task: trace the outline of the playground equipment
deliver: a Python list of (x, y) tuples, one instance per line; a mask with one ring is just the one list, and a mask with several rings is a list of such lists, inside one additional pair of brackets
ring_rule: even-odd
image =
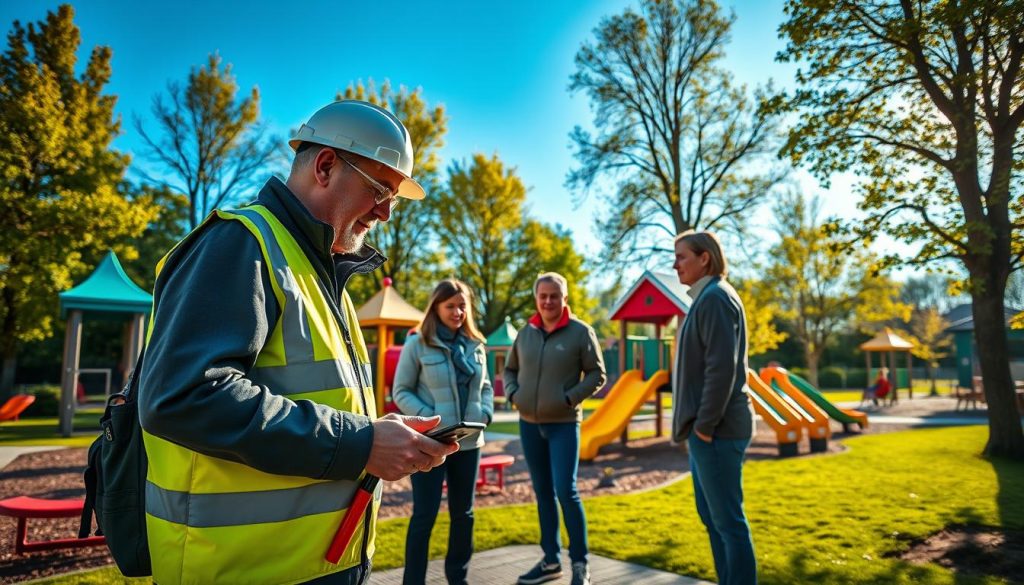
[(842, 424), (845, 431), (849, 432), (850, 425), (857, 424), (862, 430), (868, 427), (868, 415), (858, 410), (837, 407), (808, 382), (799, 376), (790, 372), (786, 372), (786, 377), (795, 388), (813, 401), (833, 419)]
[(786, 370), (776, 367), (770, 367), (760, 370), (760, 378), (769, 386), (798, 414), (809, 438), (811, 452), (827, 452), (828, 440), (831, 436), (831, 432), (828, 414), (812, 400), (791, 383)]
[(752, 370), (748, 370), (748, 378), (747, 382), (750, 389), (750, 396), (755, 412), (775, 431), (778, 443), (778, 451), (780, 456), (793, 456), (798, 454), (798, 444), (801, 438), (802, 431), (807, 425), (802, 422), (801, 417), (787, 402)]
[(580, 430), (580, 460), (592, 460), (597, 456), (599, 448), (622, 436), (632, 418), (647, 401), (655, 397), (659, 388), (669, 384), (669, 373), (665, 370), (660, 370), (647, 380), (643, 380), (640, 370), (627, 370), (616, 382), (604, 399), (600, 407), (592, 413), (582, 422)]
[(393, 374), (400, 348), (393, 347), (395, 329), (416, 327), (423, 319), (424, 314), (404, 300), (398, 292), (393, 289), (391, 278), (383, 278), (383, 288), (357, 310), (357, 317), (360, 327), (365, 328), (376, 327), (377, 333), (375, 375), (376, 409), (379, 414), (385, 414), (385, 398), (388, 394), (393, 378)]
[(913, 399), (913, 390), (911, 374), (912, 368), (911, 351), (914, 347), (913, 343), (905, 340), (893, 332), (886, 326), (872, 339), (863, 343), (859, 347), (864, 353), (866, 361), (867, 378), (870, 382), (874, 377), (871, 364), (871, 353), (880, 353), (880, 362), (879, 367), (888, 367), (892, 390), (889, 396), (890, 403), (898, 402), (899, 379), (897, 373), (895, 352), (906, 352), (906, 365), (908, 397)]
[(506, 316), (505, 321), (486, 338), (486, 346), (488, 365), (488, 369), (491, 375), (496, 405), (501, 404), (507, 405), (503, 384), (503, 373), (507, 359), (517, 336), (518, 332), (511, 323), (511, 319)]
[[(61, 317), (67, 321), (62, 367), (61, 396), (59, 426), (62, 437), (71, 437), (73, 430), (73, 416), (75, 408), (79, 374), (84, 371), (80, 368), (80, 355), (84, 319), (86, 315), (99, 318), (125, 321), (121, 369), (127, 379), (143, 346), (144, 318), (150, 312), (152, 305), (152, 296), (140, 288), (127, 276), (113, 251), (109, 251), (89, 277), (76, 286), (59, 294)], [(117, 380), (117, 386), (126, 380)]]
[[(633, 358), (629, 368), (644, 372), (651, 371), (647, 359), (657, 359), (657, 368), (651, 375), (661, 370), (670, 370), (670, 358), (672, 352), (657, 351), (657, 356), (648, 356), (644, 349), (644, 342), (632, 344), (627, 334), (628, 322), (654, 324), (655, 332), (654, 338), (656, 347), (661, 344), (662, 327), (674, 319), (682, 320), (689, 311), (690, 303), (685, 289), (675, 274), (645, 271), (610, 311), (610, 320), (620, 321), (620, 333), (618, 341), (618, 372), (624, 375), (627, 370), (627, 354), (631, 349)], [(654, 397), (656, 410), (656, 436), (662, 436), (663, 407), (660, 394), (656, 392)], [(623, 434), (624, 443), (627, 437)]]

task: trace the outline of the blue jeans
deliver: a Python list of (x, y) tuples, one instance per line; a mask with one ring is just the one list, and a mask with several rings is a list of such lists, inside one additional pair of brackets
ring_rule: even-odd
[(743, 507), (742, 478), (742, 465), (745, 452), (751, 439), (734, 440), (714, 438), (711, 443), (704, 442), (693, 432), (688, 439), (690, 462), (698, 514), (708, 531), (719, 585), (753, 585), (757, 583), (756, 562), (750, 529)]
[(480, 455), (480, 448), (460, 451), (447, 456), (445, 463), (427, 472), (419, 472), (410, 476), (413, 488), (413, 511), (408, 530), (405, 549), (405, 567), (403, 577), (403, 585), (422, 585), (425, 581), (428, 562), (430, 537), (440, 506), (444, 482), (447, 478), (448, 505), (450, 517), (450, 526), (447, 553), (445, 559), (445, 574), (449, 584), (465, 584), (473, 548), (474, 506), (475, 492)]
[(578, 423), (531, 423), (520, 419), (521, 442), (536, 497), (541, 537), (541, 546), (546, 564), (560, 562), (561, 539), (556, 498), (561, 507), (569, 539), (569, 554), (571, 562), (586, 562), (588, 554), (588, 535), (585, 515), (577, 487), (577, 479), (580, 432)]

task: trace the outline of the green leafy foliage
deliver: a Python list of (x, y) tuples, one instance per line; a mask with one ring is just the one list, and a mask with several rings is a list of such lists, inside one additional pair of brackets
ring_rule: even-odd
[(775, 300), (776, 296), (773, 290), (765, 282), (752, 279), (738, 279), (730, 278), (743, 302), (746, 314), (748, 338), (748, 356), (757, 356), (777, 348), (788, 337), (787, 333), (778, 329), (775, 322), (782, 315), (779, 306)]
[(911, 352), (913, 356), (925, 362), (931, 386), (931, 394), (937, 394), (935, 371), (939, 364), (939, 360), (948, 357), (952, 348), (952, 336), (945, 331), (950, 325), (934, 307), (914, 310), (910, 323), (910, 332), (900, 331), (901, 335), (905, 335), (908, 340), (915, 344)]
[(604, 198), (608, 210), (598, 224), (609, 260), (634, 264), (639, 256), (653, 263), (672, 251), (664, 242), (687, 229), (741, 230), (749, 212), (769, 193), (782, 174), (773, 167), (776, 118), (762, 106), (774, 98), (771, 88), (758, 91), (752, 100), (745, 87), (733, 85), (731, 73), (720, 67), (734, 17), (724, 15), (715, 0), (641, 0), (639, 13), (630, 8), (621, 14), (605, 18), (594, 31), (595, 41), (584, 43), (576, 55), (576, 72), (571, 76), (570, 90), (584, 92), (590, 100), (596, 134), (577, 127), (570, 133), (579, 166), (570, 172), (566, 183), (586, 196), (593, 189), (612, 189)]
[(189, 229), (195, 228), (206, 215), (216, 208), (239, 202), (242, 197), (254, 198), (253, 188), (263, 183), (282, 161), (282, 148), (277, 141), (266, 136), (266, 128), (259, 120), (259, 90), (254, 86), (245, 97), (238, 97), (239, 88), (229, 64), (223, 64), (219, 55), (211, 54), (204, 66), (193, 67), (184, 86), (178, 81), (169, 82), (166, 96), (155, 96), (152, 111), (156, 133), (147, 130), (139, 116), (135, 118), (135, 128), (147, 147), (146, 156), (160, 167), (165, 173), (149, 179), (151, 183), (167, 187), (186, 196), (189, 201)]
[(775, 105), (800, 113), (783, 152), (825, 180), (833, 173), (854, 170), (864, 179), (858, 185), (865, 222), (836, 224), (854, 240), (884, 232), (902, 243), (883, 259), (886, 263), (953, 264), (969, 275), (961, 289), (969, 291), (975, 306), (975, 337), (988, 350), (978, 355), (993, 431), (985, 452), (1024, 458), (1024, 431), (1014, 411), (1015, 398), (1003, 310), (1007, 276), (1021, 267), (1024, 254), (1024, 186), (1020, 153), (1024, 143), (1024, 43), (1021, 39), (1024, 5), (1019, 1), (981, 0), (967, 2), (872, 0), (787, 0), (787, 20), (779, 30), (790, 41), (778, 59), (801, 63), (798, 91)]
[(794, 337), (803, 348), (808, 380), (818, 384), (818, 364), (821, 357), (838, 332), (859, 324), (870, 331), (874, 323), (898, 317), (907, 318), (910, 308), (899, 301), (899, 286), (881, 273), (876, 259), (863, 247), (851, 249), (843, 247), (835, 236), (829, 235), (817, 218), (817, 199), (808, 203), (801, 194), (791, 194), (779, 204), (775, 215), (778, 220), (777, 230), (782, 239), (771, 251), (772, 262), (765, 272), (765, 282), (774, 293), (774, 298), (783, 318), (790, 322)]
[(138, 252), (137, 258), (123, 264), (126, 274), (144, 290), (151, 292), (155, 283), (155, 269), (157, 264), (163, 257), (184, 235), (188, 225), (189, 209), (188, 198), (165, 187), (157, 187), (144, 185), (137, 188), (127, 188), (132, 201), (136, 204), (155, 206), (157, 210), (156, 216), (146, 227), (145, 231), (139, 236), (128, 241)]
[(588, 321), (595, 304), (583, 286), (588, 275), (582, 255), (575, 251), (570, 233), (563, 227), (546, 225), (528, 216), (524, 209), (526, 189), (519, 177), (495, 155), (489, 158), (482, 154), (475, 154), (471, 161), (453, 163), (449, 171), (449, 185), (439, 198), (440, 207), (449, 211), (440, 216), (439, 238), (453, 265), (453, 275), (467, 282), (475, 291), (480, 304), (479, 326), (486, 335), (499, 326), (508, 315), (521, 324), (534, 310), (532, 283), (541, 272), (554, 271), (564, 275), (569, 283), (569, 302), (575, 314)]
[(113, 112), (115, 97), (102, 92), (111, 75), (109, 47), (95, 47), (80, 74), (75, 75), (80, 38), (72, 7), (64, 5), (41, 21), (24, 27), (16, 20), (7, 39), (7, 47), (0, 59), (0, 199), (0, 350), (5, 362), (0, 394), (9, 390), (13, 381), (17, 347), (22, 342), (45, 339), (53, 333), (58, 308), (57, 295), (83, 277), (109, 247), (125, 260), (134, 260), (137, 251), (124, 240), (138, 236), (157, 213), (153, 205), (129, 201), (117, 188), (129, 159), (109, 146), (120, 129)]

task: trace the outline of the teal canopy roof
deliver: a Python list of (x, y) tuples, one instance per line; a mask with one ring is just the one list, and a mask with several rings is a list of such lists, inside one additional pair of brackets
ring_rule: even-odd
[(152, 296), (139, 287), (127, 276), (113, 251), (109, 251), (101, 263), (85, 281), (69, 290), (59, 293), (61, 318), (66, 318), (68, 311), (74, 310), (117, 313), (147, 314), (150, 310), (152, 305)]
[(506, 317), (505, 322), (487, 337), (486, 342), (486, 347), (510, 347), (513, 345), (518, 333), (516, 329), (511, 325), (509, 317)]

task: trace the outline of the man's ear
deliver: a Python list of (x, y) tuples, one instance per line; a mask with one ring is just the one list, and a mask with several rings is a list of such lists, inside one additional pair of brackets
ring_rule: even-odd
[(315, 180), (318, 186), (325, 187), (329, 184), (330, 175), (335, 164), (337, 157), (336, 153), (329, 148), (323, 147), (318, 153), (314, 159), (313, 163), (314, 175)]

